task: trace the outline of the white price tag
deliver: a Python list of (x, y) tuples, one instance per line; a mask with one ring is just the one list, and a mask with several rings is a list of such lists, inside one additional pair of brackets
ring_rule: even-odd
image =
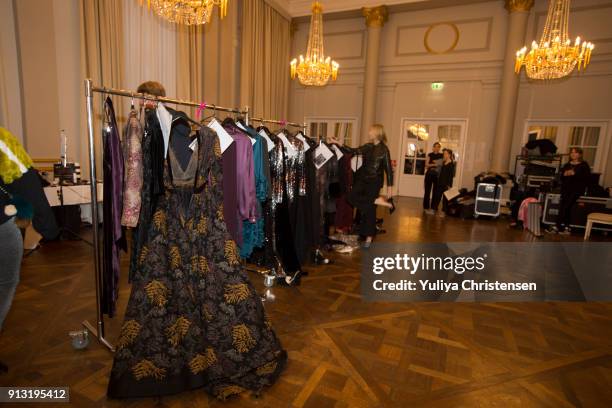
[(266, 140), (267, 146), (268, 152), (269, 152), (274, 149), (275, 145), (274, 143), (263, 129), (258, 133)]
[(234, 141), (232, 137), (228, 133), (217, 120), (213, 118), (209, 123), (208, 127), (216, 132), (218, 137), (220, 141), (220, 146), (222, 154)]
[(319, 169), (328, 161), (335, 155), (325, 144), (321, 143), (316, 149), (314, 155), (314, 163), (317, 169)]
[(298, 140), (302, 141), (304, 146), (304, 153), (306, 153), (310, 148), (310, 147), (307, 141), (303, 135), (302, 134), (298, 134), (296, 137), (298, 138)]

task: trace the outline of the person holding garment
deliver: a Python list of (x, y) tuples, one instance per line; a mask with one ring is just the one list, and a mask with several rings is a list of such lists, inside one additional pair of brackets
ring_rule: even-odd
[[(7, 130), (0, 127), (0, 331), (10, 309), (19, 280), (20, 270), (23, 251), (23, 240), (20, 228), (25, 229), (31, 220), (35, 229), (46, 239), (54, 239), (59, 233), (55, 219), (44, 192), (37, 172), (32, 166), (32, 161), (16, 137)], [(8, 371), (7, 366), (0, 362), (0, 373)]]
[(570, 233), (569, 227), (572, 208), (580, 196), (584, 195), (589, 182), (590, 170), (589, 164), (583, 160), (583, 149), (576, 147), (570, 148), (570, 161), (561, 168), (561, 194), (560, 205), (556, 225), (549, 229), (548, 232), (569, 235)]
[(427, 160), (425, 166), (424, 188), (425, 192), (423, 202), (424, 211), (428, 214), (434, 214), (435, 212), (431, 205), (437, 189), (438, 183), (438, 177), (439, 177), (443, 159), (443, 155), (440, 151), (442, 146), (439, 142), (435, 142), (432, 149), (432, 152), (427, 155)]
[(376, 205), (383, 205), (389, 207), (392, 212), (395, 208), (393, 199), (379, 200), (379, 193), (384, 184), (386, 174), (387, 188), (387, 197), (391, 197), (391, 188), (393, 184), (393, 173), (386, 135), (383, 125), (374, 123), (369, 130), (369, 142), (357, 148), (353, 148), (341, 145), (336, 139), (329, 139), (331, 143), (338, 145), (344, 151), (356, 155), (363, 155), (363, 165), (356, 171), (353, 187), (347, 198), (350, 204), (360, 210), (359, 233), (364, 237), (363, 248), (369, 248), (376, 232)]
[(447, 209), (448, 201), (444, 196), (444, 192), (451, 188), (453, 184), (453, 180), (456, 172), (456, 164), (454, 160), (454, 152), (450, 149), (443, 149), (443, 162), (438, 179), (436, 190), (435, 189), (431, 208), (434, 212), (438, 210), (439, 204), (443, 197), (443, 206), (442, 211), (438, 212), (438, 216), (444, 217)]

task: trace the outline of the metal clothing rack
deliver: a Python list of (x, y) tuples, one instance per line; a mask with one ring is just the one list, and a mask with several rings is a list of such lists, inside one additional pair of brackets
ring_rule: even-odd
[(88, 320), (82, 322), (83, 326), (89, 330), (98, 340), (102, 344), (113, 352), (115, 347), (105, 338), (104, 316), (101, 303), (102, 277), (101, 250), (99, 236), (99, 218), (97, 202), (97, 178), (95, 153), (93, 99), (94, 93), (99, 93), (105, 95), (114, 95), (131, 98), (180, 105), (244, 115), (246, 124), (249, 125), (249, 108), (241, 109), (229, 108), (220, 106), (164, 97), (157, 97), (125, 90), (94, 86), (91, 79), (85, 79), (85, 88), (87, 119), (88, 145), (90, 177), (92, 218), (94, 263), (97, 320), (95, 328)]
[(306, 134), (307, 127), (307, 123), (302, 123), (302, 124), (295, 122), (289, 122), (282, 120), (267, 119), (255, 118), (251, 118), (251, 122), (268, 123), (278, 124), (282, 126), (291, 126), (299, 128)]

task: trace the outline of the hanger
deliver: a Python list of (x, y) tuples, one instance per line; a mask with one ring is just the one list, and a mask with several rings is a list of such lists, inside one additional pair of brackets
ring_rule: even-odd
[(216, 119), (217, 112), (217, 108), (216, 105), (212, 105), (213, 113), (213, 114), (201, 120), (203, 121), (200, 122), (204, 122), (209, 120), (210, 119)]

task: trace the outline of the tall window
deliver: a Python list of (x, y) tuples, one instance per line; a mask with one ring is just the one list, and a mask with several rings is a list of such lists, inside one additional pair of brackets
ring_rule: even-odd
[(309, 136), (316, 138), (320, 138), (324, 140), (329, 137), (333, 137), (342, 143), (349, 146), (356, 147), (358, 144), (359, 140), (356, 130), (356, 119), (352, 118), (306, 118), (310, 132)]
[(606, 168), (608, 144), (607, 136), (608, 128), (608, 122), (564, 122), (528, 121), (523, 142), (541, 139), (549, 139), (555, 143), (558, 149), (557, 154), (568, 154), (572, 147), (578, 147), (583, 149), (584, 154), (583, 158), (591, 167), (596, 172), (603, 172)]

